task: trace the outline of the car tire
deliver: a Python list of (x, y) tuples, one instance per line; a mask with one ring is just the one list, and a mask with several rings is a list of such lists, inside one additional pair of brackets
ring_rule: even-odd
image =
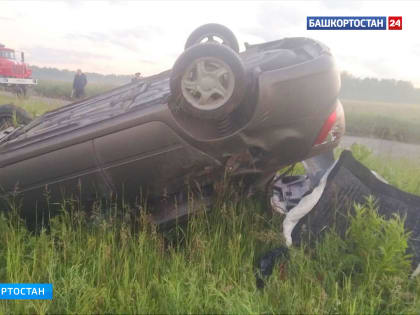
[(223, 25), (214, 23), (210, 23), (201, 26), (194, 30), (188, 38), (185, 45), (185, 50), (195, 45), (203, 42), (206, 38), (208, 40), (203, 43), (213, 42), (217, 42), (214, 37), (220, 38), (222, 44), (228, 46), (233, 50), (238, 53), (239, 51), (239, 45), (237, 40), (234, 34), (230, 29)]
[(192, 116), (202, 119), (223, 119), (237, 107), (241, 102), (245, 94), (246, 88), (246, 79), (245, 70), (241, 60), (238, 54), (228, 47), (219, 44), (209, 43), (194, 45), (188, 49), (178, 58), (173, 67), (170, 79), (170, 86), (173, 99), (173, 102), (170, 102), (171, 110), (180, 110)]
[(0, 105), (0, 130), (3, 130), (11, 126), (15, 126), (17, 124), (25, 125), (32, 121), (32, 117), (28, 112), (21, 108), (12, 104), (6, 104), (4, 105)]

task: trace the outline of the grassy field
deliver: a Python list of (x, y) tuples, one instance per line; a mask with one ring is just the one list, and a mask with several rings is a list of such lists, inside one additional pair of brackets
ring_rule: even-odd
[(28, 98), (17, 97), (11, 93), (7, 93), (3, 91), (0, 91), (0, 104), (14, 104), (23, 108), (27, 111), (33, 116), (37, 116), (61, 106), (62, 106), (68, 103), (68, 101), (58, 99), (39, 97), (32, 96)]
[[(44, 229), (37, 233), (29, 231), (15, 207), (0, 214), (0, 282), (54, 283), (54, 297), (53, 301), (0, 301), (0, 313), (272, 313), (417, 313), (420, 308), (420, 277), (409, 281), (410, 261), (405, 254), (407, 236), (399, 220), (384, 221), (376, 215), (373, 204), (369, 204), (360, 210), (353, 222), (348, 236), (343, 241), (332, 232), (314, 248), (292, 248), (290, 261), (277, 265), (264, 290), (258, 290), (255, 285), (255, 265), (258, 258), (267, 250), (283, 244), (280, 215), (269, 216), (264, 201), (257, 198), (247, 198), (231, 186), (222, 196), (215, 197), (214, 211), (193, 218), (186, 226), (178, 226), (167, 232), (157, 232), (144, 215), (138, 215), (136, 220), (130, 220), (128, 214), (141, 212), (141, 206), (134, 209), (109, 207), (102, 212), (76, 208), (69, 203), (62, 204), (62, 214), (53, 219), (48, 230)], [(354, 135), (369, 136), (420, 143), (420, 106), (348, 101), (344, 100), (348, 132)], [(395, 161), (373, 156), (365, 147), (355, 145), (352, 150), (358, 159), (387, 179), (391, 184), (409, 192), (420, 195), (420, 165), (410, 160)], [(67, 101), (38, 97), (22, 100), (10, 95), (0, 94), (0, 104), (14, 102), (36, 115), (63, 105)]]
[(416, 143), (420, 144), (420, 104), (398, 104), (364, 101), (342, 100), (343, 105), (346, 117), (346, 130), (347, 134), (357, 136), (363, 136), (412, 143)]
[[(12, 103), (22, 107), (35, 116), (40, 115), (47, 111), (51, 110), (69, 103), (75, 101), (75, 100), (71, 98), (72, 84), (68, 82), (54, 81), (46, 81), (44, 80), (39, 82), (39, 84), (28, 90), (28, 95), (26, 98), (20, 97), (16, 97), (14, 94), (0, 90), (0, 104), (5, 104)], [(96, 95), (115, 88), (113, 85), (95, 84), (90, 83), (86, 86), (85, 97)]]
[[(18, 97), (11, 93), (0, 90), (0, 104), (7, 104), (12, 103), (22, 107), (34, 116), (37, 116), (56, 108), (75, 101), (76, 100), (70, 98), (72, 88), (71, 83), (63, 82), (54, 82), (42, 81), (27, 93), (30, 94), (26, 97)], [(89, 84), (86, 89), (86, 97), (88, 97), (99, 94), (112, 89), (115, 86), (105, 85)]]
[[(194, 217), (186, 226), (178, 226), (164, 233), (157, 232), (144, 215), (139, 215), (137, 220), (128, 220), (125, 214), (131, 210), (110, 208), (105, 215), (93, 214), (93, 220), (82, 210), (63, 204), (62, 214), (52, 220), (49, 231), (43, 230), (36, 235), (28, 230), (15, 209), (0, 216), (0, 282), (25, 282), (54, 283), (54, 297), (53, 301), (0, 301), (0, 313), (241, 313), (343, 313), (347, 314), (386, 313), (417, 313), (420, 308), (420, 277), (410, 281), (410, 260), (405, 254), (407, 236), (399, 219), (385, 221), (378, 217), (371, 203), (360, 209), (352, 222), (350, 231), (344, 240), (337, 237), (332, 230), (316, 248), (292, 248), (290, 261), (278, 264), (263, 291), (255, 288), (255, 263), (262, 253), (283, 243), (281, 232), (281, 217), (268, 215), (262, 200), (244, 197), (238, 190), (229, 187), (217, 198), (212, 212)], [(357, 158), (400, 188), (420, 195), (420, 167), (407, 161), (387, 161), (373, 156), (363, 147), (353, 146)], [(140, 207), (130, 211), (141, 212)]]
[[(57, 98), (67, 100), (71, 100), (72, 84), (71, 82), (41, 80), (38, 85), (34, 86), (33, 91), (35, 95), (37, 95), (52, 98)], [(114, 85), (104, 84), (88, 83), (85, 90), (86, 96), (87, 97), (102, 93), (116, 87)]]

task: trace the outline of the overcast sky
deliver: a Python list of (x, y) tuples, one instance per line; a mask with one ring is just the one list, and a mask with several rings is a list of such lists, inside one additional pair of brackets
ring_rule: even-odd
[[(262, 2), (258, 1), (211, 2), (197, 1), (180, 2), (176, 1), (128, 1), (92, 1), (88, 2), (74, 1), (0, 1), (0, 42), (12, 48), (25, 51), (27, 61), (32, 64), (73, 70), (80, 67), (87, 72), (130, 74), (139, 71), (147, 76), (170, 68), (180, 53), (189, 34), (197, 27), (205, 23), (214, 22), (224, 24), (233, 30), (243, 48), (243, 42), (256, 43), (288, 37), (299, 36), (312, 37), (322, 41), (331, 47), (341, 69), (362, 77), (368, 76), (409, 80), (420, 88), (420, 1), (374, 1), (370, 2), (328, 1), (317, 2), (313, 1)], [(306, 31), (306, 19), (307, 15), (403, 16), (403, 31)]]

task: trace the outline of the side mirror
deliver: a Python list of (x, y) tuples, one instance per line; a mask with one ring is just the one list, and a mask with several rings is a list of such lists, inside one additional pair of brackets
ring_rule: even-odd
[(21, 52), (21, 61), (24, 62), (25, 60), (24, 56), (24, 52)]

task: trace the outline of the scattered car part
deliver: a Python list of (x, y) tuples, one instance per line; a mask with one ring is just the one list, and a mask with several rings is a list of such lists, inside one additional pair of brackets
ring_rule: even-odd
[(0, 132), (8, 128), (12, 127), (16, 127), (16, 125), (25, 125), (32, 121), (32, 118), (30, 114), (20, 107), (16, 106), (12, 104), (5, 104), (0, 106)]
[(333, 150), (324, 152), (318, 155), (302, 161), (305, 171), (311, 183), (312, 188), (316, 187), (324, 174), (335, 162)]
[(299, 203), (303, 196), (310, 192), (312, 187), (311, 182), (307, 175), (300, 175), (298, 176), (288, 176), (283, 178), (275, 179), (273, 187), (273, 193), (271, 199), (271, 205), (274, 210), (282, 214), (285, 214)]
[(283, 260), (287, 261), (289, 258), (289, 249), (286, 247), (278, 247), (266, 253), (258, 260), (256, 278), (256, 285), (258, 289), (263, 289), (265, 285), (265, 282), (272, 273), (275, 265), (278, 260)]
[[(355, 159), (350, 151), (343, 151), (338, 161), (333, 160), (332, 152), (327, 152), (319, 156), (303, 161), (308, 174), (297, 176), (279, 176), (274, 182), (271, 200), (272, 210), (286, 215), (283, 224), (283, 233), (287, 246), (292, 246), (292, 241), (299, 245), (302, 241), (313, 242), (320, 239), (325, 231), (333, 227), (343, 237), (349, 224), (348, 217), (352, 212), (354, 203), (364, 204), (366, 197), (373, 195), (378, 203), (378, 213), (390, 219), (395, 213), (405, 219), (405, 230), (410, 231), (408, 252), (413, 254), (413, 265), (415, 269), (410, 278), (414, 278), (420, 274), (420, 197), (402, 191), (390, 185), (377, 173), (368, 169)], [(257, 288), (264, 288), (263, 278), (267, 278), (272, 272), (277, 257), (286, 251), (281, 248), (267, 252), (259, 261), (257, 269)]]
[(194, 30), (188, 38), (185, 45), (185, 49), (187, 49), (194, 45), (202, 43), (217, 43), (225, 45), (229, 47), (238, 54), (239, 52), (239, 45), (237, 40), (234, 34), (230, 29), (223, 25), (214, 23), (210, 23), (201, 26)]
[[(400, 190), (390, 185), (355, 159), (349, 151), (343, 151), (339, 159), (325, 171), (318, 185), (313, 190), (308, 192), (296, 205), (288, 211), (283, 222), (283, 232), (287, 245), (299, 244), (303, 241), (312, 242), (320, 238), (326, 230), (332, 227), (343, 237), (349, 223), (348, 216), (352, 213), (354, 203), (364, 204), (367, 196), (373, 196), (377, 202), (378, 208), (378, 213), (386, 218), (390, 218), (396, 214), (405, 219), (405, 229), (410, 232), (407, 251), (413, 255), (413, 266), (420, 264), (420, 197)], [(275, 189), (272, 196), (278, 193)]]
[(270, 199), (270, 203), (273, 210), (282, 214), (287, 214), (289, 210), (297, 206), (303, 197), (311, 193), (313, 190), (319, 183), (322, 177), (325, 173), (334, 163), (334, 155), (332, 150), (308, 159), (302, 162), (304, 166), (306, 173), (305, 175), (291, 176), (286, 176), (280, 175), (275, 177), (272, 186), (272, 195)]

